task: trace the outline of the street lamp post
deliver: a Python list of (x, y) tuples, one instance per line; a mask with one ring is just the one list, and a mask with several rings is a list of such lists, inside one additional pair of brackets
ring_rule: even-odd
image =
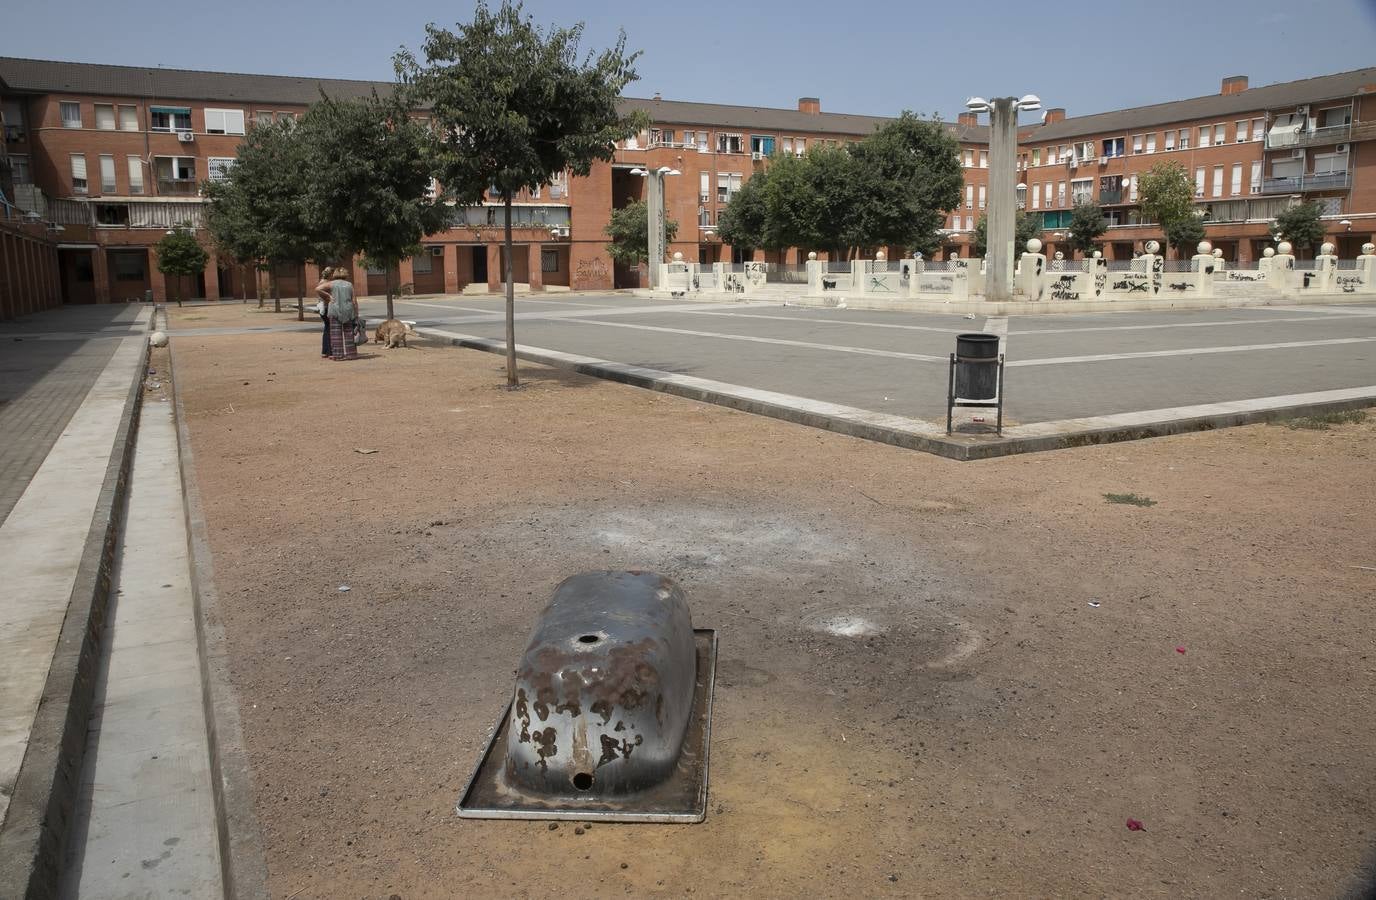
[(681, 175), (681, 171), (662, 165), (659, 169), (635, 168), (631, 170), (631, 174), (647, 178), (647, 213), (649, 276), (651, 290), (658, 288), (658, 265), (663, 262), (666, 250), (666, 238), (663, 195), (664, 177)]
[(1030, 93), (1020, 98), (1006, 97), (989, 100), (974, 96), (967, 101), (967, 109), (975, 113), (988, 112), (990, 117), (990, 149), (988, 177), (989, 195), (986, 238), (986, 273), (985, 296), (990, 301), (1010, 301), (1012, 294), (1016, 205), (1016, 156), (1018, 112), (1041, 109), (1040, 99)]

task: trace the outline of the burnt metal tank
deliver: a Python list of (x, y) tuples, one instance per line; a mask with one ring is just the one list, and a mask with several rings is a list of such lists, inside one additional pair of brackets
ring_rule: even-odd
[(512, 702), (458, 807), (461, 817), (560, 818), (602, 811), (605, 818), (635, 821), (700, 821), (705, 814), (706, 764), (716, 632), (694, 630), (684, 592), (669, 578), (644, 571), (600, 571), (577, 574), (560, 583), (536, 624), (518, 668)]

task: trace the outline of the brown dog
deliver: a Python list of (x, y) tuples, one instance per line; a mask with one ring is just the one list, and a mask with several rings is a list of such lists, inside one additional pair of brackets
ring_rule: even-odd
[(399, 320), (392, 318), (383, 322), (376, 327), (375, 332), (374, 343), (384, 343), (389, 350), (398, 347), (408, 347), (407, 336), (414, 333), (413, 329), (408, 323), (404, 323)]

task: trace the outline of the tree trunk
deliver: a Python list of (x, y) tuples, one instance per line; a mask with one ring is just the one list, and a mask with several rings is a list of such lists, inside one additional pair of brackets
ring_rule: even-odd
[(280, 291), (279, 291), (276, 265), (274, 264), (269, 274), (270, 289), (274, 300), (275, 312), (280, 313), (281, 309)]
[(386, 287), (386, 299), (387, 319), (394, 319), (393, 292), (393, 287), (391, 279), (392, 269), (391, 264), (387, 264), (385, 279)]
[(506, 344), (507, 381), (508, 389), (519, 386), (516, 360), (514, 326), (514, 298), (512, 224), (511, 214), (512, 208), (511, 191), (505, 191), (504, 196), (505, 217), (504, 230), (505, 268), (505, 322)]
[(297, 309), (299, 322), (304, 322), (304, 289), (305, 263), (303, 260), (299, 265), (298, 292), (298, 300)]

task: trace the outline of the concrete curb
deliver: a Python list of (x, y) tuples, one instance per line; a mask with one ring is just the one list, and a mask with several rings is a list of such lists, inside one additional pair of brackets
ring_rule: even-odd
[[(971, 437), (933, 432), (937, 427), (919, 420), (905, 420), (911, 427), (897, 427), (863, 421), (854, 416), (835, 415), (759, 398), (748, 397), (674, 382), (671, 373), (586, 358), (572, 363), (566, 354), (518, 346), (516, 355), (520, 359), (613, 381), (876, 442), (926, 452), (957, 461), (973, 461), (1027, 453), (1111, 443), (1264, 422), (1325, 412), (1363, 408), (1376, 405), (1376, 398), (1365, 397), (1236, 411), (1099, 428), (1092, 427), (1045, 435), (1007, 436)], [(505, 355), (505, 344), (501, 340), (455, 335), (434, 329), (417, 329), (421, 335), (448, 345)]]
[(115, 553), (123, 522), (140, 407), (139, 396), (146, 373), (149, 348), (145, 335), (139, 365), (131, 382), (108, 464), (60, 632), (0, 840), (0, 897), (45, 900), (56, 896), (79, 793), (90, 718), (100, 660), (100, 643), (104, 630)]
[(170, 375), (187, 533), (204, 700), (224, 892), (226, 898), (268, 898), (267, 866), (254, 806), (251, 769), (244, 745), (238, 704), (229, 673), (228, 653), (221, 618), (206, 523), (195, 479), (194, 460), (181, 395), (175, 380), (175, 350), (173, 341), (169, 345)]

